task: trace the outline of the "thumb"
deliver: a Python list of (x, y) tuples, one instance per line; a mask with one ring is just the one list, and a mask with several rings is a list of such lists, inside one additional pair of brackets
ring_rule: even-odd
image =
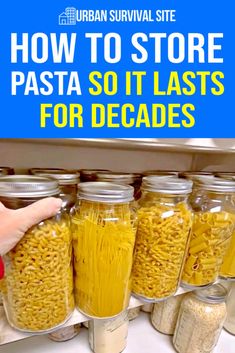
[(36, 202), (26, 207), (14, 211), (15, 226), (17, 223), (20, 230), (21, 229), (23, 233), (24, 232), (28, 230), (28, 229), (44, 220), (53, 216), (61, 209), (62, 204), (62, 200), (57, 198), (50, 197), (43, 199)]

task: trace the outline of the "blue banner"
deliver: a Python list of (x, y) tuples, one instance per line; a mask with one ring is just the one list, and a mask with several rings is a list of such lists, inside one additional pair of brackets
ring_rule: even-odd
[(17, 1), (9, 0), (2, 3), (1, 31), (0, 36), (0, 71), (1, 75), (0, 92), (1, 105), (0, 126), (0, 137), (25, 138), (100, 137), (104, 138), (129, 137), (234, 137), (233, 123), (234, 115), (232, 104), (234, 97), (234, 21), (233, 2), (210, 1), (200, 0), (196, 1), (176, 0), (154, 1), (92, 0), (88, 2), (75, 0), (45, 1)]

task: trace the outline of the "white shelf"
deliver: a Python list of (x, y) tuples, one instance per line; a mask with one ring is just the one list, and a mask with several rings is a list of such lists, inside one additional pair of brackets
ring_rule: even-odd
[[(128, 337), (128, 341), (127, 348), (122, 352), (127, 353), (153, 353), (157, 352), (162, 353), (174, 353), (175, 351), (171, 342), (172, 338), (173, 337), (161, 334), (152, 327), (148, 315), (142, 312), (139, 317), (130, 323)], [(88, 329), (82, 328), (80, 334), (72, 340), (61, 343), (54, 342), (50, 340), (45, 336), (37, 336), (18, 342), (6, 345), (0, 347), (0, 353), (77, 353), (91, 353), (88, 343)], [(219, 341), (213, 353), (234, 353), (235, 340), (235, 336), (233, 336), (224, 331), (222, 331)]]

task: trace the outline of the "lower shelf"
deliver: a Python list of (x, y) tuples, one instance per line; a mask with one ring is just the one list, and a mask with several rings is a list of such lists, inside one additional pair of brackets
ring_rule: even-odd
[[(153, 328), (149, 320), (149, 314), (141, 313), (139, 317), (130, 323), (129, 330), (127, 347), (124, 351), (124, 353), (152, 353), (156, 352), (167, 353), (174, 353), (175, 351), (171, 342), (172, 338), (169, 336), (161, 334)], [(91, 353), (88, 343), (88, 329), (82, 328), (80, 334), (70, 341), (59, 343), (49, 340), (47, 336), (35, 336), (22, 341), (4, 345), (0, 347), (0, 353), (80, 353)], [(214, 353), (234, 353), (235, 337), (223, 331), (220, 338), (217, 346), (214, 351)]]

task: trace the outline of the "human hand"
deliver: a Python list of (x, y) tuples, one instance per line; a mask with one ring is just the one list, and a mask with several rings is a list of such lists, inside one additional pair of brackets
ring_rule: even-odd
[(15, 210), (7, 209), (0, 201), (0, 256), (5, 254), (14, 247), (21, 238), (22, 238), (26, 231), (34, 225), (39, 223), (43, 220), (51, 217), (55, 215), (60, 209), (62, 205), (62, 200), (57, 198), (49, 197), (38, 201), (26, 207)]

